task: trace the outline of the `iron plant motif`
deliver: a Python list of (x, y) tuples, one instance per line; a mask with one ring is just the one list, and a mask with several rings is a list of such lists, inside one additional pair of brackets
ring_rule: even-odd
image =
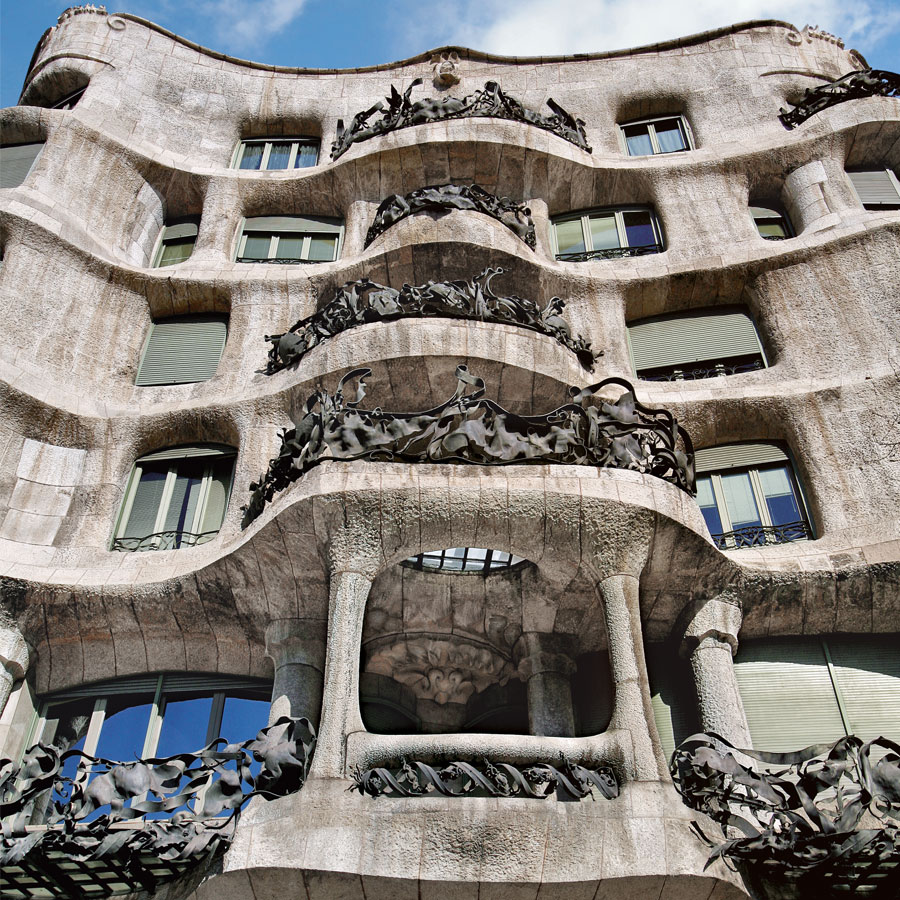
[[(483, 399), (485, 382), (460, 365), (455, 369), (458, 382), (454, 396), (435, 409), (414, 413), (395, 413), (357, 408), (365, 395), (364, 378), (372, 372), (367, 368), (354, 369), (342, 378), (334, 395), (320, 389), (307, 400), (305, 414), (295, 428), (282, 432), (282, 448), (259, 483), (250, 483), (251, 501), (244, 509), (243, 528), (253, 521), (276, 494), (323, 460), (371, 460), (488, 465), (553, 463), (629, 469), (663, 478), (691, 494), (695, 492), (693, 450), (690, 438), (668, 410), (647, 407), (637, 401), (631, 383), (612, 376), (586, 388), (569, 388), (572, 401), (545, 415), (523, 416), (509, 412), (490, 399)], [(595, 393), (612, 384), (626, 389), (616, 402), (589, 403)], [(345, 397), (345, 385), (357, 380), (358, 388), (354, 401)]]
[(297, 322), (288, 332), (265, 337), (271, 344), (266, 372), (272, 374), (296, 363), (315, 346), (341, 332), (366, 323), (409, 317), (431, 317), (473, 319), (523, 327), (551, 337), (574, 353), (583, 367), (591, 372), (603, 351), (593, 352), (589, 341), (580, 336), (573, 336), (569, 325), (562, 315), (566, 303), (555, 296), (542, 309), (533, 301), (514, 296), (499, 297), (493, 293), (489, 284), (494, 277), (503, 273), (503, 269), (489, 267), (469, 281), (429, 282), (422, 286), (403, 285), (400, 291), (365, 279), (344, 284), (328, 304), (311, 316)]
[[(76, 749), (63, 750), (53, 745), (38, 744), (28, 749), (20, 766), (7, 759), (0, 760), (0, 860), (4, 881), (11, 885), (24, 876), (76, 889), (70, 896), (82, 896), (82, 890), (58, 863), (93, 861), (86, 871), (98, 873), (98, 860), (116, 872), (127, 871), (116, 880), (137, 881), (135, 888), (153, 889), (159, 880), (178, 876), (185, 868), (228, 848), (243, 806), (254, 796), (279, 797), (298, 791), (305, 782), (317, 736), (309, 720), (284, 718), (264, 729), (254, 739), (228, 745), (221, 737), (200, 751), (164, 758), (118, 762), (90, 756)], [(172, 817), (143, 820), (139, 828), (115, 826), (161, 811)], [(77, 760), (82, 777), (63, 774), (68, 760)], [(48, 827), (41, 830), (26, 829), (36, 821)], [(263, 763), (256, 775), (251, 767), (254, 761)]]
[(503, 224), (519, 237), (533, 250), (536, 246), (535, 227), (528, 208), (509, 199), (495, 196), (476, 184), (469, 186), (447, 184), (416, 189), (405, 196), (395, 194), (385, 199), (379, 207), (372, 224), (368, 230), (365, 241), (366, 248), (380, 235), (397, 222), (420, 211), (430, 209), (457, 210), (473, 210), (490, 216)]
[(787, 129), (792, 130), (819, 112), (846, 101), (876, 96), (893, 97), (900, 97), (900, 74), (882, 70), (875, 70), (870, 68), (851, 72), (832, 82), (806, 90), (801, 101), (790, 110), (782, 107), (779, 112), (779, 118)]
[[(553, 115), (545, 115), (527, 108), (517, 100), (504, 93), (497, 82), (487, 81), (484, 88), (462, 98), (425, 98), (414, 103), (410, 99), (412, 90), (423, 83), (422, 78), (416, 78), (402, 95), (392, 84), (390, 95), (386, 98), (387, 108), (381, 101), (354, 116), (348, 128), (344, 129), (339, 121), (337, 138), (332, 145), (331, 158), (335, 161), (354, 144), (397, 129), (431, 122), (472, 117), (491, 117), (521, 121), (551, 132), (589, 152), (591, 148), (587, 143), (583, 120), (574, 117), (552, 99), (546, 101)], [(377, 113), (381, 114), (380, 118), (370, 121)]]
[[(751, 878), (773, 879), (776, 884), (795, 882), (800, 897), (825, 897), (857, 895), (856, 890), (866, 890), (864, 896), (894, 898), (900, 885), (900, 745), (882, 737), (865, 743), (855, 736), (844, 737), (833, 744), (818, 744), (793, 753), (767, 753), (737, 749), (717, 734), (698, 734), (687, 739), (677, 748), (671, 763), (672, 780), (687, 805), (719, 822), (727, 839), (715, 844), (695, 826), (712, 850), (707, 866), (720, 857), (743, 864)], [(744, 836), (730, 838), (725, 828), (738, 829)], [(871, 758), (874, 747), (887, 752), (878, 760)]]
[(582, 262), (600, 259), (604, 260), (630, 258), (660, 253), (663, 249), (661, 244), (655, 243), (632, 247), (624, 247), (556, 254), (556, 259), (560, 261), (575, 262)]
[(563, 758), (559, 768), (547, 763), (540, 763), (521, 769), (506, 763), (493, 763), (487, 759), (482, 760), (481, 771), (470, 763), (456, 761), (438, 770), (420, 761), (408, 762), (404, 757), (397, 768), (378, 767), (354, 773), (354, 784), (349, 788), (372, 797), (382, 796), (411, 797), (437, 793), (448, 797), (479, 796), (545, 799), (554, 794), (561, 801), (576, 801), (592, 795), (595, 787), (603, 798), (612, 799), (618, 796), (619, 788), (612, 770), (605, 766), (594, 770), (570, 763)]

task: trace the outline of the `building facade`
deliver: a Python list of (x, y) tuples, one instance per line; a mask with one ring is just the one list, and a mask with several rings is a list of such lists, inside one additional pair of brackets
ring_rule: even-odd
[[(768, 761), (724, 748), (779, 754), (829, 744), (892, 781), (900, 737), (900, 339), (900, 85), (825, 32), (774, 21), (748, 23), (651, 47), (577, 57), (510, 59), (449, 47), (394, 64), (334, 72), (258, 65), (206, 50), (133, 16), (74, 6), (39, 41), (18, 107), (3, 110), (0, 207), (0, 689), (5, 897), (141, 895), (178, 898), (726, 898), (803, 896), (814, 876), (846, 890), (853, 868), (765, 868), (751, 852), (707, 860), (723, 838), (690, 783), (696, 755), (670, 775), (672, 751), (691, 734), (711, 733), (710, 752), (760, 768)], [(868, 897), (897, 887), (896, 827), (866, 862)], [(49, 814), (48, 796), (81, 812)], [(175, 827), (157, 817), (181, 808)]]

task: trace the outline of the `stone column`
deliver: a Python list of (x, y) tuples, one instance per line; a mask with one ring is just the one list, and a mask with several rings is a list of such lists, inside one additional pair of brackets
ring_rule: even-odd
[(27, 645), (17, 629), (6, 626), (0, 626), (0, 715), (2, 715), (15, 683), (25, 677), (29, 662), (29, 653)]
[(269, 725), (283, 716), (300, 717), (305, 716), (318, 728), (322, 698), (323, 676), (325, 665), (325, 623), (321, 621), (294, 619), (284, 619), (271, 622), (266, 629), (266, 655), (273, 660), (275, 669)]
[(571, 657), (560, 651), (558, 638), (554, 635), (542, 633), (527, 633), (520, 638), (519, 649), (521, 656), (518, 666), (520, 677), (526, 682), (529, 717), (529, 730), (532, 735), (559, 737), (575, 737), (571, 679), (576, 667)]
[(338, 570), (331, 576), (327, 642), (321, 722), (310, 777), (341, 778), (344, 774), (347, 733), (364, 730), (359, 707), (359, 691), (361, 640), (366, 603), (374, 576), (355, 571)]
[(664, 762), (653, 715), (644, 652), (639, 604), (639, 584), (637, 576), (617, 574), (606, 578), (598, 584), (603, 597), (611, 667), (615, 693), (613, 712), (608, 730), (623, 730), (631, 732), (634, 755), (632, 778), (639, 781), (656, 781), (665, 776)]
[(684, 636), (682, 651), (690, 659), (698, 702), (701, 725), (704, 731), (717, 733), (739, 748), (752, 749), (752, 742), (734, 671), (733, 658), (738, 646), (737, 636), (742, 622), (742, 612), (738, 603), (730, 599), (717, 598), (695, 605)]
[(819, 229), (836, 224), (839, 220), (830, 207), (826, 198), (823, 187), (829, 178), (821, 161), (816, 160), (791, 171), (786, 177), (783, 194), (786, 208), (796, 232)]

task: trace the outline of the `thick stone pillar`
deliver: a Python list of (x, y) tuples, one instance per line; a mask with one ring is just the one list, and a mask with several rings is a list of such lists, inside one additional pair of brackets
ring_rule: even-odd
[(296, 619), (282, 619), (270, 623), (266, 630), (266, 655), (274, 661), (274, 679), (269, 724), (284, 716), (299, 717), (305, 716), (318, 728), (322, 698), (323, 676), (325, 665), (325, 622)]
[(2, 715), (15, 683), (25, 677), (29, 663), (29, 653), (27, 645), (21, 635), (16, 629), (5, 626), (0, 626), (0, 715)]
[(690, 659), (698, 702), (701, 725), (704, 731), (717, 733), (739, 748), (752, 749), (750, 734), (734, 671), (733, 658), (738, 646), (738, 635), (742, 620), (742, 612), (739, 604), (731, 600), (716, 598), (695, 606), (684, 636), (682, 651)]
[(364, 730), (359, 707), (359, 691), (361, 640), (366, 604), (373, 576), (355, 571), (337, 571), (331, 576), (327, 642), (321, 722), (318, 731), (318, 739), (309, 777), (341, 778), (344, 774), (347, 733)]
[(839, 220), (830, 207), (824, 192), (824, 186), (829, 179), (821, 161), (816, 160), (791, 171), (786, 177), (783, 195), (787, 211), (796, 232), (816, 230), (836, 224)]
[(519, 643), (520, 660), (518, 666), (519, 675), (526, 684), (529, 716), (529, 730), (532, 735), (559, 737), (575, 737), (571, 681), (576, 667), (570, 656), (560, 651), (559, 642), (555, 635), (539, 633), (529, 633), (522, 636)]

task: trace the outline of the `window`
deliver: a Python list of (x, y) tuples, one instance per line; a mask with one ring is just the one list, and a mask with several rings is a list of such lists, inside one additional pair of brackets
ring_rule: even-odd
[(190, 220), (165, 226), (161, 232), (157, 248), (154, 254), (153, 267), (165, 267), (178, 264), (186, 260), (191, 256), (198, 233), (198, 220)]
[(330, 218), (294, 217), (259, 217), (246, 219), (239, 242), (237, 263), (270, 263), (293, 264), (333, 261), (339, 256), (343, 233), (343, 226), (341, 220)]
[(556, 259), (567, 261), (578, 261), (627, 257), (661, 252), (663, 248), (659, 226), (652, 211), (645, 208), (636, 207), (593, 211), (556, 218), (552, 221), (551, 233), (553, 249)]
[(681, 116), (646, 119), (618, 126), (628, 156), (656, 155), (684, 151), (692, 149), (691, 133), (687, 121)]
[(22, 184), (32, 168), (44, 144), (36, 143), (13, 145), (0, 148), (0, 188), (15, 188)]
[(890, 169), (885, 168), (877, 170), (853, 171), (847, 173), (861, 203), (866, 209), (875, 210), (888, 209), (900, 209), (900, 181), (895, 173)]
[(510, 568), (524, 562), (524, 559), (503, 551), (482, 548), (458, 547), (442, 550), (428, 551), (406, 559), (401, 564), (410, 567), (428, 571), (438, 571), (464, 573), (479, 573), (484, 574)]
[(214, 377), (227, 337), (227, 324), (225, 318), (210, 316), (185, 316), (152, 323), (139, 366), (135, 384), (139, 386), (165, 385), (201, 382)]
[(205, 543), (213, 538), (221, 527), (231, 490), (236, 450), (227, 446), (208, 445), (204, 446), (174, 448), (147, 455), (136, 462), (126, 492), (111, 550), (127, 551), (169, 550)]
[(284, 138), (277, 140), (255, 139), (242, 141), (235, 156), (234, 168), (245, 170), (289, 170), (316, 166), (318, 161), (319, 141), (314, 138)]
[(760, 236), (767, 240), (782, 240), (792, 237), (793, 233), (787, 216), (776, 209), (763, 207), (751, 206), (750, 212)]
[(70, 110), (74, 108), (85, 93), (86, 87), (83, 87), (67, 95), (60, 100), (50, 105), (50, 109), (57, 109)]
[[(85, 754), (118, 761), (163, 757), (201, 749), (220, 736), (234, 743), (253, 738), (267, 723), (273, 686), (264, 680), (179, 673), (122, 678), (88, 685), (46, 697), (32, 740), (55, 745), (63, 749), (79, 749)], [(64, 774), (75, 778), (78, 760), (70, 759)], [(80, 771), (86, 780), (89, 776), (89, 766)]]
[(813, 537), (801, 492), (788, 457), (779, 446), (762, 442), (726, 445), (697, 451), (695, 458), (698, 491), (697, 500), (711, 536), (719, 549), (735, 549), (809, 539)]
[(735, 374), (766, 368), (768, 364), (753, 321), (744, 311), (727, 309), (662, 316), (629, 324), (628, 335), (633, 368), (637, 377), (647, 381), (691, 380)]

